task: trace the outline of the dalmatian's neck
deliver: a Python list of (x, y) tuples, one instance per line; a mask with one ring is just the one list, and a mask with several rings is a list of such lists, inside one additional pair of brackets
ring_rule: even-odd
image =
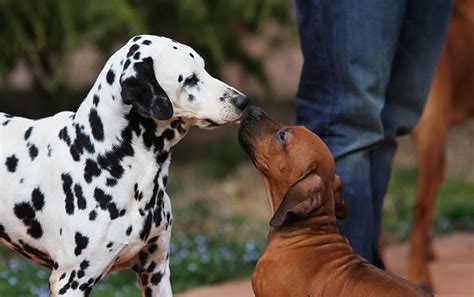
[(96, 152), (100, 154), (107, 154), (118, 147), (122, 149), (122, 154), (128, 154), (132, 156), (143, 150), (153, 153), (157, 162), (162, 164), (169, 156), (170, 149), (187, 133), (190, 125), (186, 122), (176, 118), (165, 121), (158, 121), (142, 116), (130, 105), (124, 103), (120, 94), (121, 89), (118, 75), (121, 67), (120, 62), (112, 57), (107, 63), (87, 96), (78, 109), (73, 119), (73, 128), (81, 130), (93, 140)]

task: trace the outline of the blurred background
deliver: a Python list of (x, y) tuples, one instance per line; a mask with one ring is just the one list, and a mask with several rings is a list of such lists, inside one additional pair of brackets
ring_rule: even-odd
[[(1, 0), (0, 6), (0, 111), (36, 119), (64, 110), (75, 110), (85, 96), (108, 57), (133, 35), (142, 33), (167, 36), (193, 47), (205, 59), (208, 72), (249, 95), (253, 104), (262, 106), (280, 122), (294, 123), (294, 100), (302, 64), (294, 19), (294, 2), (289, 0), (179, 0), (144, 1), (140, 0), (70, 0), (66, 1), (44, 0)], [(171, 253), (172, 286), (176, 293), (198, 286), (250, 276), (266, 242), (270, 213), (262, 180), (238, 144), (236, 126), (209, 131), (193, 130), (174, 148), (168, 190), (173, 205), (174, 219)], [(474, 124), (472, 120), (450, 131), (447, 147), (447, 174), (436, 199), (435, 237), (455, 232), (472, 232), (474, 228)], [(409, 238), (417, 174), (414, 148), (409, 136), (401, 139), (388, 194), (385, 200), (383, 231), (385, 245), (405, 242)], [(0, 296), (48, 296), (48, 271), (0, 246)], [(95, 287), (92, 296), (138, 296), (134, 272), (126, 270), (110, 274)], [(468, 243), (474, 254), (473, 240)], [(400, 260), (409, 261), (405, 254)]]

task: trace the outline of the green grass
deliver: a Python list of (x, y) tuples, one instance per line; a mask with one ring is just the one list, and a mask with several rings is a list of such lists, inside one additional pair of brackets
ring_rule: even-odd
[[(207, 178), (216, 180), (226, 177), (234, 171), (238, 165), (249, 160), (248, 156), (244, 152), (237, 143), (236, 140), (228, 140), (226, 139), (214, 145), (204, 154), (202, 154), (202, 158), (195, 160), (198, 171), (203, 173)], [(214, 161), (219, 159), (219, 162)]]
[[(417, 171), (413, 168), (395, 168), (392, 175), (384, 205), (383, 224), (384, 239), (389, 242), (408, 240), (412, 222), (412, 208), (414, 203), (417, 177)], [(441, 185), (436, 198), (435, 205), (436, 211), (434, 224), (436, 233), (441, 234), (456, 230), (474, 230), (474, 185), (468, 181), (463, 179), (451, 180), (447, 178)]]
[[(242, 215), (224, 212), (205, 197), (196, 200), (174, 201), (174, 221), (171, 251), (172, 288), (176, 293), (200, 285), (220, 282), (234, 278), (248, 276), (252, 273), (255, 264), (265, 244), (267, 226), (250, 220)], [(388, 242), (401, 241), (408, 239), (411, 222), (411, 214), (416, 183), (416, 171), (412, 168), (395, 168), (389, 187), (385, 203), (383, 225), (384, 237)], [(462, 179), (444, 181), (438, 194), (435, 224), (437, 233), (441, 234), (455, 230), (474, 230), (474, 185)], [(47, 284), (49, 276), (49, 271), (0, 247), (0, 296), (48, 296)], [(190, 166), (194, 166), (199, 174), (203, 174), (209, 178), (219, 180), (226, 176), (233, 178), (232, 173), (237, 166), (247, 159), (240, 151), (234, 149), (232, 144), (224, 143), (210, 150), (210, 156), (200, 160), (190, 160)], [(130, 269), (112, 273), (98, 283), (91, 296), (96, 297), (139, 296), (139, 291), (136, 282), (136, 276)], [(183, 194), (182, 185), (170, 184), (169, 191), (171, 196), (177, 199), (188, 199)], [(227, 161), (216, 162), (223, 159)]]

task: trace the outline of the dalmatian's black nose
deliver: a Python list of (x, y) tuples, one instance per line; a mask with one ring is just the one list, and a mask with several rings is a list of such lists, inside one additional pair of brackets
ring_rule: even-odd
[(232, 100), (235, 106), (240, 110), (244, 110), (247, 105), (248, 105), (249, 101), (248, 97), (246, 95), (240, 94)]

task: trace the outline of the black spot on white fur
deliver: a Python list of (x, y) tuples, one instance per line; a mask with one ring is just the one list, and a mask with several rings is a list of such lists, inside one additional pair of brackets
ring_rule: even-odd
[(98, 94), (94, 94), (93, 99), (93, 103), (96, 107), (97, 106), (99, 102), (99, 98)]
[(8, 170), (8, 171), (12, 172), (12, 173), (16, 171), (17, 165), (19, 160), (14, 154), (6, 158), (5, 164)]
[(85, 275), (85, 271), (89, 266), (90, 265), (89, 261), (85, 260), (83, 260), (80, 264), (80, 269), (77, 274), (78, 278), (80, 279)]
[(119, 210), (116, 205), (114, 201), (112, 201), (112, 196), (109, 195), (99, 188), (96, 188), (94, 192), (94, 197), (97, 202), (102, 210), (110, 212), (109, 213), (110, 219), (113, 220), (124, 215), (125, 215), (126, 211), (125, 209)]
[(70, 175), (65, 173), (61, 175), (61, 176), (63, 183), (63, 191), (65, 195), (65, 207), (66, 213), (70, 215), (74, 213), (74, 197), (72, 191), (72, 179)]
[(127, 58), (130, 58), (139, 48), (140, 47), (136, 44), (133, 44), (130, 48), (128, 53), (127, 54)]
[(95, 220), (97, 216), (97, 212), (94, 210), (92, 210), (89, 214), (89, 220), (93, 221)]
[(128, 58), (125, 62), (123, 70), (125, 71), (129, 66), (131, 62), (130, 61)]
[(127, 229), (125, 233), (126, 233), (127, 237), (128, 236), (131, 234), (132, 230), (132, 226), (130, 225)]
[(162, 278), (164, 274), (160, 272), (158, 272), (154, 274), (153, 275), (150, 279), (150, 282), (154, 285), (158, 285)]
[(71, 140), (68, 134), (67, 127), (63, 127), (60, 131), (58, 135), (59, 139), (63, 140), (69, 147), (71, 144)]
[(32, 193), (32, 203), (34, 208), (38, 211), (42, 210), (43, 207), (45, 203), (45, 199), (44, 195), (39, 188), (35, 188)]
[(171, 129), (167, 129), (162, 133), (162, 137), (163, 137), (168, 140), (171, 141), (173, 138), (174, 140), (175, 135), (175, 131)]
[(38, 156), (38, 148), (33, 144), (28, 143), (29, 150), (29, 154), (32, 161)]
[(113, 70), (111, 69), (109, 69), (108, 73), (107, 71), (106, 79), (109, 84), (112, 85), (115, 79), (115, 74)]
[(90, 110), (89, 117), (89, 123), (91, 127), (93, 137), (97, 140), (99, 141), (103, 141), (104, 139), (104, 129), (103, 124), (100, 117), (99, 116), (97, 111), (94, 107)]
[(95, 161), (91, 159), (87, 159), (86, 162), (86, 164), (84, 170), (84, 179), (85, 179), (87, 183), (91, 183), (93, 177), (96, 177), (100, 175), (101, 174), (101, 170), (99, 169), (98, 165)]
[(82, 209), (80, 210), (86, 209), (87, 206), (87, 202), (85, 198), (83, 193), (82, 188), (79, 184), (75, 184), (74, 189), (74, 193), (76, 197), (77, 201), (77, 205), (78, 209)]
[(108, 187), (112, 187), (116, 185), (117, 183), (117, 179), (113, 178), (107, 178), (106, 183), (106, 184)]
[(14, 213), (18, 219), (22, 220), (23, 224), (27, 227), (27, 232), (31, 237), (35, 239), (39, 239), (43, 234), (43, 230), (41, 225), (36, 218), (36, 213), (33, 207), (30, 203), (26, 202), (23, 202), (15, 204), (14, 209)]
[(29, 140), (28, 139), (31, 135), (33, 128), (34, 127), (30, 127), (25, 131), (24, 138), (25, 140)]
[(81, 157), (84, 153), (86, 151), (90, 153), (94, 153), (95, 149), (93, 144), (89, 136), (83, 132), (83, 127), (82, 127), (78, 124), (73, 124), (75, 127), (76, 137), (74, 141), (70, 146), (70, 151), (72, 158), (73, 156), (74, 161), (79, 161)]
[(152, 212), (149, 212), (143, 224), (142, 229), (140, 232), (140, 237), (144, 242), (147, 239), (150, 233), (151, 228), (153, 220), (153, 216)]
[(75, 239), (76, 247), (74, 251), (75, 255), (78, 256), (82, 253), (83, 250), (87, 248), (89, 242), (89, 238), (83, 235), (79, 232), (76, 232), (75, 235)]

